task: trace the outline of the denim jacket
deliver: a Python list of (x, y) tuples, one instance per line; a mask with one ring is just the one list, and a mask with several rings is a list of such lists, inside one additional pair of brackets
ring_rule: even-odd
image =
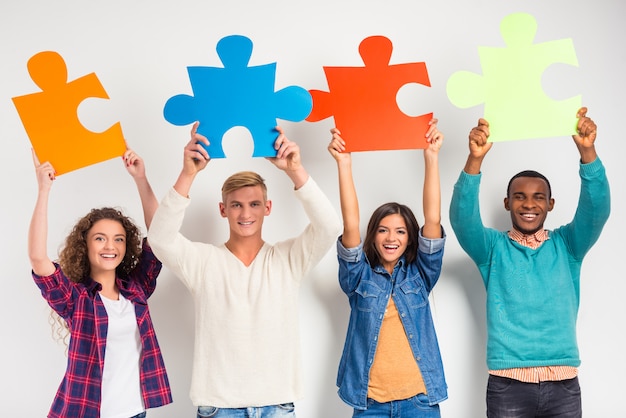
[(370, 370), (373, 363), (379, 334), (389, 297), (393, 297), (415, 359), (419, 366), (426, 387), (429, 404), (434, 405), (447, 399), (447, 385), (445, 381), (443, 366), (430, 309), (428, 297), (440, 275), (445, 237), (438, 239), (427, 239), (422, 236), (420, 230), (418, 257), (412, 264), (406, 264), (404, 257), (400, 259), (391, 275), (380, 265), (372, 268), (363, 251), (362, 244), (355, 248), (347, 249), (341, 244), (341, 236), (337, 243), (337, 249), (339, 264), (339, 281), (342, 289), (348, 297), (351, 309), (346, 339), (337, 377), (338, 394), (344, 402), (356, 409), (366, 409), (369, 377)]

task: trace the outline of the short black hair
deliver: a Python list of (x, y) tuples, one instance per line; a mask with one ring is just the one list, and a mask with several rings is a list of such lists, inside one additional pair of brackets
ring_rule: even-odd
[(518, 173), (511, 178), (508, 184), (507, 189), (506, 196), (509, 197), (511, 185), (514, 180), (518, 178), (523, 177), (539, 178), (546, 182), (548, 189), (548, 198), (551, 198), (551, 186), (549, 180), (545, 176), (538, 172), (533, 170), (525, 170)]

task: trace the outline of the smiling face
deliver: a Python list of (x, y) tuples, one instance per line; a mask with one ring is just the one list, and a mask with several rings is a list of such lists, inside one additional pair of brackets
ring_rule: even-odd
[(269, 215), (271, 211), (271, 200), (266, 200), (264, 192), (261, 186), (246, 186), (233, 191), (226, 195), (224, 201), (220, 203), (220, 212), (221, 216), (227, 218), (229, 225), (231, 238), (261, 237), (263, 221), (265, 216)]
[(126, 232), (121, 223), (118, 221), (110, 219), (101, 219), (93, 224), (91, 228), (87, 231), (86, 237), (87, 251), (91, 270), (91, 274), (94, 279), (104, 273), (113, 273), (123, 260), (126, 253)]
[(515, 229), (524, 234), (532, 234), (542, 229), (547, 215), (554, 208), (554, 199), (551, 198), (549, 187), (545, 180), (535, 177), (520, 177), (513, 179), (510, 185), (509, 196), (504, 199), (505, 210), (510, 211), (512, 223)]
[(392, 214), (383, 218), (378, 225), (376, 231), (374, 241), (375, 248), (379, 255), (382, 266), (391, 274), (397, 262), (406, 250), (409, 239), (409, 236), (404, 218), (399, 214)]

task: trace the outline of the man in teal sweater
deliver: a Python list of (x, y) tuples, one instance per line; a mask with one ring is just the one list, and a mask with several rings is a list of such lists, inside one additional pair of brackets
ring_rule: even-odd
[(580, 154), (581, 191), (574, 220), (554, 230), (545, 230), (543, 225), (548, 213), (554, 206), (549, 181), (536, 171), (522, 171), (510, 180), (504, 205), (511, 215), (512, 227), (511, 231), (499, 231), (483, 226), (479, 209), (479, 189), (482, 161), (492, 145), (489, 141), (489, 123), (482, 118), (469, 134), (469, 155), (464, 169), (455, 185), (450, 210), (450, 222), (461, 246), (477, 265), (487, 292), (487, 363), (489, 370), (487, 390), (487, 417), (582, 417), (582, 410), (577, 371), (580, 362), (576, 336), (576, 321), (579, 303), (581, 265), (583, 258), (598, 238), (610, 212), (610, 192), (604, 168), (595, 151), (596, 125), (586, 114), (587, 108), (581, 108), (578, 113), (577, 134), (572, 136)]

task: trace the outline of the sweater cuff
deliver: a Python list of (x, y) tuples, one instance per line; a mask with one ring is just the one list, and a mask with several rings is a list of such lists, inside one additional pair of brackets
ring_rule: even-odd
[(162, 204), (172, 207), (180, 207), (178, 206), (186, 207), (191, 203), (191, 198), (183, 196), (176, 191), (172, 186), (162, 200)]
[(469, 174), (462, 170), (459, 177), (457, 181), (457, 185), (462, 187), (468, 185), (473, 186), (480, 183), (482, 176), (482, 172), (478, 174)]
[(581, 177), (595, 177), (599, 173), (604, 172), (604, 167), (599, 157), (595, 157), (597, 158), (593, 161), (585, 164), (581, 162), (579, 172)]
[(302, 195), (302, 198), (305, 198), (312, 193), (311, 191), (317, 189), (315, 180), (309, 175), (308, 179), (307, 180), (300, 188), (296, 189), (294, 189), (295, 194), (298, 195)]

